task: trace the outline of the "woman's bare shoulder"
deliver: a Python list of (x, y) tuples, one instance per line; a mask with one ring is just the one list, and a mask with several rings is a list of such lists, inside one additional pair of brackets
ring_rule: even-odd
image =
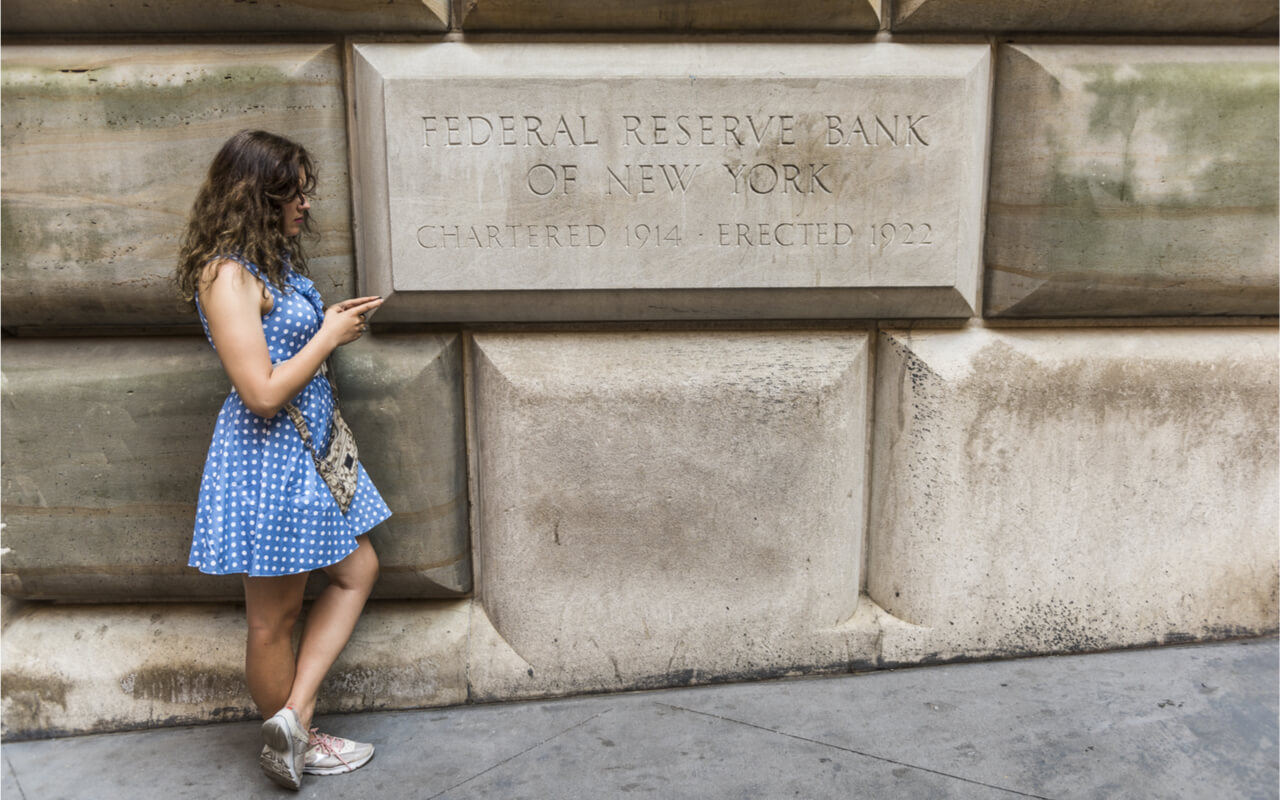
[(210, 260), (203, 268), (200, 275), (199, 286), (200, 291), (207, 294), (214, 286), (235, 290), (257, 282), (256, 278), (238, 262), (232, 258), (221, 257)]

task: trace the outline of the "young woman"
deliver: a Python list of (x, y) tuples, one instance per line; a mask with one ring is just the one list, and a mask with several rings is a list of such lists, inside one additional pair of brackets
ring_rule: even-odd
[[(252, 698), (265, 719), (260, 764), (269, 777), (290, 789), (299, 790), (303, 774), (336, 774), (360, 767), (373, 756), (373, 746), (321, 733), (310, 726), (320, 684), (348, 640), (378, 574), (378, 561), (366, 534), (391, 513), (361, 466), (355, 496), (345, 514), (316, 470), (312, 455), (284, 408), (291, 403), (303, 413), (320, 456), (326, 451), (335, 397), (321, 366), (336, 348), (359, 338), (367, 329), (366, 315), (382, 304), (379, 297), (360, 297), (326, 307), (307, 273), (299, 235), (313, 232), (308, 212), (316, 175), (306, 150), (285, 138), (261, 131), (242, 131), (227, 141), (216, 156), (195, 201), (181, 249), (176, 279), (186, 299), (195, 301), (200, 320), (234, 388), (220, 410), (203, 474), (189, 564), (208, 574), (243, 574), (247, 622), (246, 679)], [(321, 569), (329, 582), (311, 606), (296, 656), (291, 633), (299, 616), (309, 573)]]

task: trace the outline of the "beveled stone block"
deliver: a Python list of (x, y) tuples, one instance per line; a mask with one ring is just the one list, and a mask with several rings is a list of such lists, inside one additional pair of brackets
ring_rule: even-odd
[(461, 0), (459, 26), (465, 30), (674, 30), (739, 31), (752, 30), (775, 31), (877, 31), (881, 26), (882, 0), (809, 0), (783, 5), (769, 0), (703, 0), (693, 3), (676, 0), (574, 0)]
[(1277, 427), (1280, 414), (1277, 335), (1274, 328), (1190, 329), (883, 331), (877, 353), (876, 413), (866, 586), (871, 598), (897, 619), (884, 625), (883, 664), (1101, 649), (1276, 631), (1278, 546)]
[(1277, 31), (1276, 3), (1265, 0), (1238, 0), (1228, 3), (1206, 3), (1199, 0), (1146, 0), (1118, 3), (1101, 0), (1076, 0), (1066, 3), (1049, 0), (895, 0), (891, 28), (896, 31), (1071, 32), (1155, 34), (1160, 33), (1228, 34), (1274, 35)]
[[(217, 412), (230, 386), (217, 359), (203, 339), (191, 338), (9, 340), (4, 349), (3, 499), (5, 556), (0, 574), (4, 594), (28, 598), (93, 601), (116, 600), (241, 598), (240, 578), (205, 576), (186, 566), (200, 476)], [(371, 533), (383, 567), (375, 597), (451, 597), (470, 590), (470, 562), (461, 402), (460, 347), (456, 336), (388, 335), (364, 340), (340, 350), (338, 365), (344, 410), (361, 446), (361, 459), (396, 515)]]
[(380, 318), (407, 321), (879, 317), (965, 317), (976, 302), (988, 97), (989, 49), (979, 45), (451, 43), (354, 46), (358, 154), (357, 207), (362, 287), (388, 298)]
[(4, 7), (5, 33), (100, 33), (323, 32), (349, 33), (362, 32), (438, 32), (448, 28), (449, 0), (378, 0), (377, 4), (358, 0), (284, 0), (269, 3), (238, 0), (169, 0), (161, 4), (144, 0), (114, 0), (104, 3), (76, 0), (6, 0)]
[[(3, 735), (7, 740), (248, 719), (258, 716), (244, 681), (245, 619), (243, 605), (194, 604), (65, 605), (27, 604), (6, 627), (3, 672)], [(470, 600), (421, 602), (371, 602), (321, 688), (317, 710), (320, 714), (455, 705), (466, 701), (466, 646)]]
[(5, 46), (3, 53), (2, 140), (0, 167), (3, 183), (3, 322), (6, 327), (152, 325), (192, 322), (171, 283), (178, 247), (195, 194), (218, 147), (239, 129), (262, 128), (287, 135), (305, 145), (314, 157), (321, 182), (312, 208), (324, 238), (310, 248), (312, 275), (327, 297), (335, 299), (353, 294), (346, 144), (339, 47), (328, 45), (173, 45), (101, 46), (70, 45), (53, 47)]
[(472, 622), (475, 696), (488, 698), (661, 686), (786, 673), (803, 667), (840, 668), (850, 659), (847, 623), (857, 608), (862, 535), (868, 334), (864, 333), (707, 333), (691, 334), (476, 334), (473, 343), (475, 490), (477, 494), (477, 596), (487, 616)]
[(1280, 206), (1280, 117), (1275, 47), (1254, 46), (1217, 47), (1008, 45), (1000, 47), (986, 245), (986, 314), (997, 317), (1040, 317), (1238, 314), (1274, 316), (1279, 310), (1277, 210)]

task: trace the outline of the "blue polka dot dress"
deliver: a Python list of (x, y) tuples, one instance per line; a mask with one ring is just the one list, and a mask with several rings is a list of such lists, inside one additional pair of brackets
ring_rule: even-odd
[[(288, 575), (335, 564), (357, 548), (356, 538), (392, 515), (361, 464), (358, 468), (357, 491), (345, 516), (316, 469), (311, 455), (285, 410), (268, 419), (249, 411), (234, 388), (220, 410), (203, 472), (189, 565), (209, 574), (247, 573), (252, 576)], [(263, 282), (275, 305), (262, 321), (273, 365), (291, 358), (318, 332), (324, 315), (324, 303), (311, 280), (289, 269), (284, 292), (264, 278)], [(293, 401), (306, 417), (314, 442), (327, 443), (334, 399), (328, 379), (318, 374)], [(261, 275), (256, 265), (232, 256), (254, 275)], [(197, 296), (197, 308), (207, 337), (209, 328)]]

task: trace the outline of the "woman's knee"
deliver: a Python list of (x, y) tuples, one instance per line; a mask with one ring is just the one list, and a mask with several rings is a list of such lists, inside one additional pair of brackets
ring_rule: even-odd
[(246, 584), (246, 620), (250, 636), (265, 640), (291, 636), (303, 606), (304, 581), (291, 581), (287, 584), (262, 586)]
[(325, 571), (331, 582), (349, 590), (369, 592), (378, 579), (380, 568), (378, 556), (365, 536), (361, 536), (357, 549), (340, 562)]

